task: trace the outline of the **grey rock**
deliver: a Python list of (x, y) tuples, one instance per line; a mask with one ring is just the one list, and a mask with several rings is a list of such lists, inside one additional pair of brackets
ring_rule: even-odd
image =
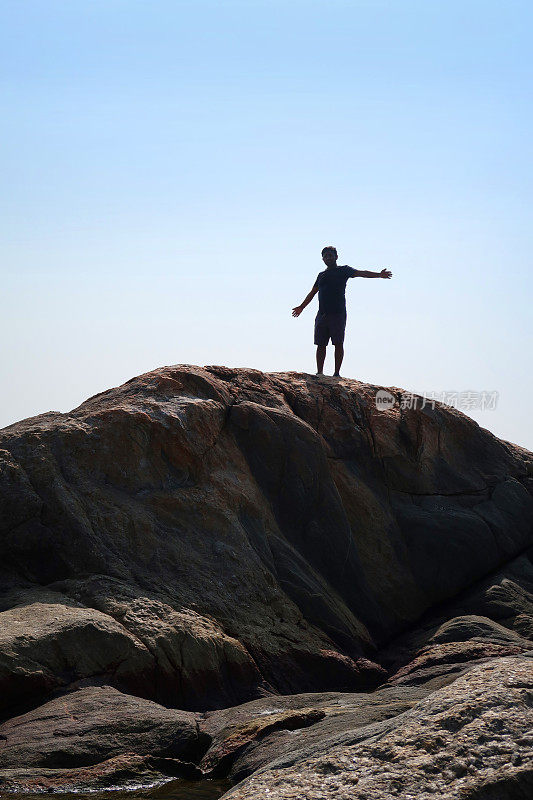
[(269, 797), (273, 800), (301, 797), (388, 800), (394, 796), (419, 800), (473, 798), (495, 798), (509, 800), (527, 796), (533, 772), (533, 714), (531, 696), (533, 661), (516, 657), (500, 659), (475, 667), (462, 677), (421, 700), (408, 711), (384, 723), (359, 730), (359, 742), (324, 747), (321, 753), (298, 751), (274, 760), (225, 795), (226, 800), (243, 800)]

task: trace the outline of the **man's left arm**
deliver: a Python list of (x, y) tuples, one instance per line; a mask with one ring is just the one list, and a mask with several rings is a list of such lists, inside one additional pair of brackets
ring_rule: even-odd
[(351, 272), (350, 277), (377, 278), (390, 279), (392, 276), (392, 272), (385, 268), (378, 272), (371, 271), (367, 270), (359, 270), (354, 268), (350, 268)]

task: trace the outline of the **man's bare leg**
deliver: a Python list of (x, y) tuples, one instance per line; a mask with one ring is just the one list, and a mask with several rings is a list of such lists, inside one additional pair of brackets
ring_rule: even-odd
[(342, 364), (344, 353), (343, 344), (335, 345), (335, 369), (334, 376), (340, 376), (340, 369)]
[(326, 346), (317, 346), (316, 354), (317, 372), (319, 375), (323, 374), (323, 370), (326, 354)]

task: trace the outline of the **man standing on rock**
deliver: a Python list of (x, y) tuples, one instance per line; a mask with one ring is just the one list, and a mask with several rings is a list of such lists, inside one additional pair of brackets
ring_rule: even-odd
[(340, 377), (340, 369), (344, 354), (343, 344), (344, 340), (347, 315), (346, 308), (345, 291), (347, 280), (352, 277), (377, 278), (390, 279), (392, 274), (389, 270), (384, 268), (380, 272), (376, 272), (337, 265), (337, 249), (332, 246), (327, 246), (322, 251), (322, 258), (327, 268), (319, 274), (312, 289), (300, 306), (293, 307), (292, 315), (297, 318), (310, 302), (318, 291), (319, 297), (319, 309), (315, 319), (314, 336), (314, 342), (317, 346), (316, 356), (317, 368), (317, 375), (322, 377), (327, 345), (330, 339), (335, 348), (335, 368), (334, 377)]

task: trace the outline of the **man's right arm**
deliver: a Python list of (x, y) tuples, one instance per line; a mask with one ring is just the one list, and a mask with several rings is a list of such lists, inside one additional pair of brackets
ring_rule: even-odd
[(304, 309), (311, 301), (318, 291), (318, 286), (316, 281), (312, 289), (304, 300), (300, 306), (297, 306), (292, 309), (292, 317), (298, 317)]

